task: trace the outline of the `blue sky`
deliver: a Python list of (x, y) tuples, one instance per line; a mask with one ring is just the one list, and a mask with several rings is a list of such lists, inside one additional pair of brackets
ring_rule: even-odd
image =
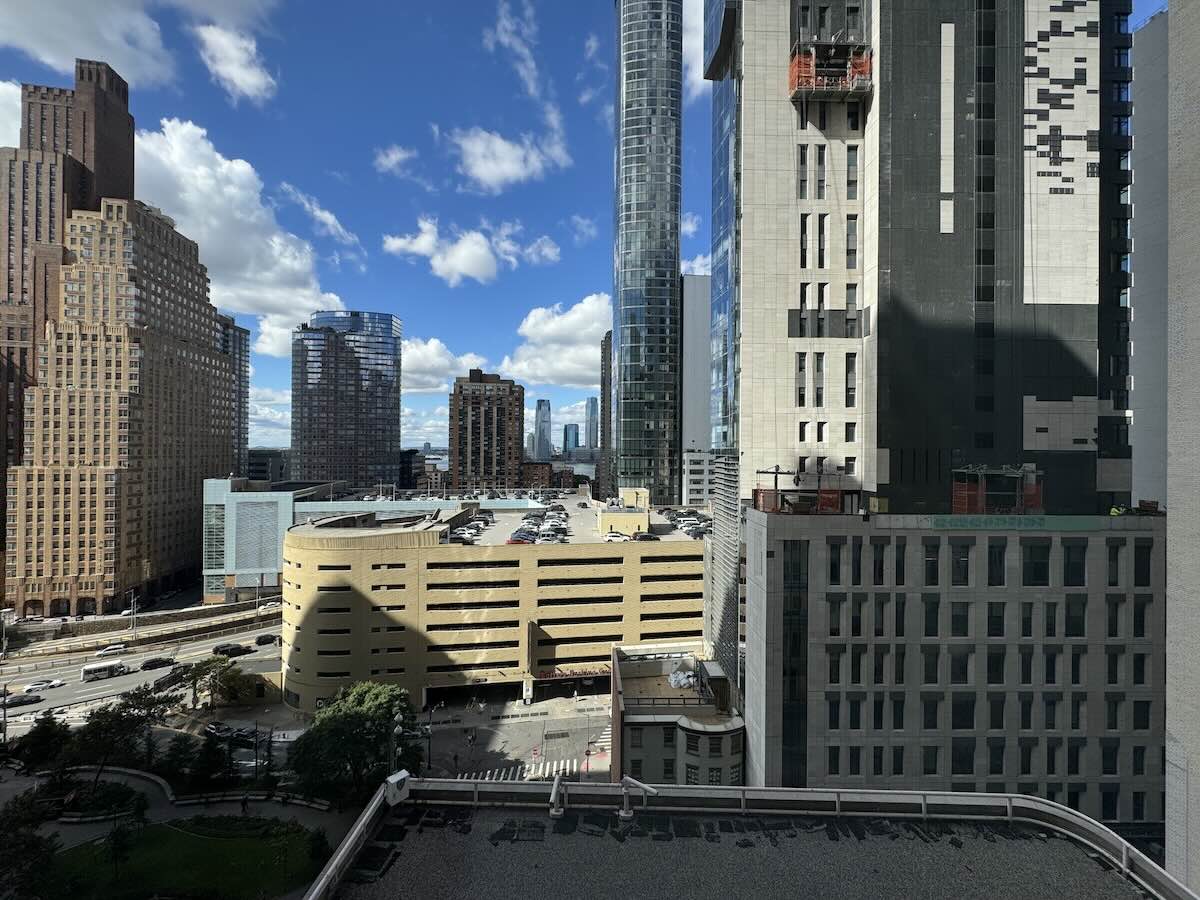
[[(252, 443), (288, 443), (289, 329), (314, 309), (340, 306), (392, 312), (402, 318), (405, 336), (405, 444), (445, 443), (446, 386), (475, 364), (524, 382), (530, 416), (539, 396), (553, 400), (556, 443), (566, 422), (583, 422), (583, 398), (598, 392), (599, 342), (610, 321), (614, 17), (612, 0), (455, 0), (451, 3), (351, 3), (336, 17), (309, 0), (57, 0), (52, 4), (18, 1), (0, 4), (0, 146), (17, 143), (19, 82), (70, 85), (74, 56), (108, 60), (129, 81), (137, 127), (137, 195), (164, 210), (198, 243), (212, 282), (212, 300), (253, 331)], [(684, 256), (694, 259), (708, 248), (709, 102), (698, 73), (700, 1), (688, 0), (688, 101), (685, 112)]]
[[(337, 16), (313, 0), (10, 0), (0, 4), (0, 146), (17, 143), (20, 81), (70, 85), (74, 56), (108, 60), (130, 83), (138, 132), (138, 197), (167, 211), (199, 246), (212, 280), (212, 300), (254, 332), (251, 443), (288, 443), (289, 329), (314, 309), (340, 307), (390, 311), (403, 319), (405, 337), (404, 443), (445, 442), (447, 384), (473, 364), (514, 377), (526, 385), (527, 420), (539, 396), (552, 399), (556, 442), (566, 421), (582, 422), (584, 397), (597, 393), (599, 341), (610, 322), (614, 17), (612, 0), (457, 0), (433, 3), (365, 1), (339, 6)], [(684, 257), (702, 268), (709, 241), (709, 93), (699, 76), (701, 0), (685, 0)], [(1160, 0), (1135, 0), (1135, 22), (1161, 6)]]

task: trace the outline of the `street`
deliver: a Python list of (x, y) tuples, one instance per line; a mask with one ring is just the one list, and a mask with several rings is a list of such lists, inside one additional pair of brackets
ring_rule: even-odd
[[(89, 663), (101, 659), (118, 660), (135, 670), (125, 675), (84, 683), (80, 681), (80, 670), (84, 663), (74, 656), (71, 661), (26, 673), (0, 676), (0, 687), (6, 686), (11, 694), (19, 694), (25, 684), (36, 681), (60, 679), (66, 682), (64, 686), (47, 690), (39, 694), (44, 698), (41, 703), (7, 709), (9, 737), (23, 733), (41, 711), (70, 704), (80, 704), (112, 697), (169, 672), (169, 666), (145, 672), (135, 671), (144, 659), (156, 656), (173, 657), (177, 663), (194, 662), (209, 656), (216, 644), (233, 642), (254, 646), (254, 639), (261, 634), (279, 635), (280, 626), (276, 624), (270, 627), (217, 637), (201, 637), (172, 644), (165, 644), (115, 657), (88, 658)], [(244, 671), (254, 673), (278, 670), (280, 666), (280, 652), (278, 646), (255, 647), (255, 653), (239, 657), (235, 661)]]
[(532, 780), (553, 778), (556, 773), (572, 780), (608, 780), (611, 747), (609, 701), (608, 696), (591, 696), (578, 699), (556, 698), (525, 706), (517, 702), (486, 707), (482, 712), (460, 709), (439, 709), (432, 735), (431, 774), (440, 777), (498, 780)]

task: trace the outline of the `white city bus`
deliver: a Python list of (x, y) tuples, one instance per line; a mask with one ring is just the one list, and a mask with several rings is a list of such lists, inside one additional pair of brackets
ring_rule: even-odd
[(120, 661), (103, 661), (84, 665), (81, 670), (81, 682), (85, 682), (107, 678), (125, 674), (129, 671), (126, 665)]

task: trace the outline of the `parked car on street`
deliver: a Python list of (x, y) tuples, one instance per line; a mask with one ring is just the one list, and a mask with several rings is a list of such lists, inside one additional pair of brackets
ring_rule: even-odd
[(658, 536), (647, 532), (638, 532), (631, 538), (635, 541), (659, 541), (660, 539)]
[(219, 721), (215, 721), (208, 724), (204, 729), (205, 733), (220, 738), (224, 738), (232, 733), (232, 728), (224, 723)]
[(613, 531), (605, 534), (603, 540), (605, 543), (618, 542), (626, 542), (630, 540), (630, 536), (617, 532)]

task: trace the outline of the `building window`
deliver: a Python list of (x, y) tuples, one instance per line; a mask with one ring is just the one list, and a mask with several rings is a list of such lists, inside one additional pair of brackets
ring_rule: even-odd
[(722, 770), (718, 767), (710, 767), (708, 770), (708, 785), (721, 785), (722, 781)]
[(857, 284), (846, 284), (846, 337), (851, 338), (859, 338), (858, 310), (857, 305)]
[(935, 647), (922, 647), (923, 667), (923, 680), (924, 684), (936, 684), (938, 681), (938, 672), (939, 650)]
[(699, 785), (699, 768), (697, 765), (687, 764), (685, 768), (686, 774), (686, 784), (691, 785)]
[(951, 603), (951, 637), (967, 637), (969, 629), (969, 614), (970, 604), (966, 602), (957, 601)]
[(1151, 561), (1152, 543), (1140, 541), (1134, 544), (1134, 586), (1139, 587), (1148, 587), (1151, 583)]
[(858, 217), (855, 215), (849, 215), (846, 221), (846, 269), (853, 270), (857, 269), (858, 255)]
[(1143, 596), (1136, 596), (1134, 604), (1134, 611), (1133, 634), (1133, 638), (1146, 638), (1146, 614), (1152, 598)]
[(827, 749), (827, 774), (832, 775), (840, 775), (840, 747), (836, 746), (829, 746)]
[(807, 145), (797, 145), (796, 193), (797, 199), (807, 199), (808, 191), (808, 164), (807, 166), (808, 149)]
[[(826, 269), (826, 254), (828, 234), (828, 214), (823, 213), (818, 215), (818, 269)], [(823, 186), (823, 180), (819, 183)], [(821, 192), (823, 197), (823, 187)]]
[(1067, 597), (1066, 611), (1065, 635), (1069, 638), (1081, 638), (1086, 636), (1086, 614), (1087, 598), (1085, 594)]
[(841, 584), (842, 544), (840, 541), (832, 541), (827, 544), (829, 556), (829, 573), (828, 584), (836, 586)]
[(850, 456), (845, 458), (844, 471), (846, 475), (856, 475), (856, 457)]
[(662, 733), (662, 743), (664, 747), (675, 747), (675, 736), (676, 730), (674, 726), (664, 726)]
[(1133, 726), (1135, 730), (1147, 730), (1150, 728), (1151, 710), (1151, 701), (1145, 700), (1138, 700), (1133, 702), (1134, 718), (1134, 722)]
[(993, 730), (1003, 730), (1005, 727), (1005, 697), (1002, 695), (989, 697), (989, 728)]
[(691, 755), (699, 755), (699, 736), (691, 733), (686, 733), (686, 752)]
[(800, 268), (808, 268), (809, 222), (810, 215), (803, 212), (800, 216)]
[(807, 360), (807, 354), (803, 353), (796, 353), (796, 403), (797, 407), (806, 407)]
[(903, 776), (904, 772), (903, 755), (903, 747), (897, 746), (892, 748), (892, 776)]
[[(852, 443), (856, 442), (856, 423), (852, 422), (845, 423), (845, 435), (844, 439), (846, 443)], [(876, 583), (882, 584), (882, 580)]]
[(638, 779), (642, 778), (643, 764), (643, 759), (630, 759), (630, 774), (633, 778)]
[(937, 586), (939, 582), (939, 565), (940, 543), (936, 541), (925, 541), (923, 545), (924, 573), (924, 585), (930, 587)]
[(1049, 568), (1050, 546), (1049, 542), (1038, 541), (1022, 544), (1023, 560), (1023, 586), (1049, 586)]
[(633, 748), (641, 748), (643, 745), (643, 729), (640, 727), (632, 727), (630, 731), (630, 746)]
[(709, 741), (709, 756), (722, 756), (723, 740), (721, 736), (710, 736)]
[(938, 746), (924, 746), (922, 749), (922, 756), (923, 774), (929, 776), (938, 775)]
[(674, 783), (675, 779), (675, 761), (673, 758), (663, 759), (663, 764), (662, 775), (664, 783)]
[(987, 684), (992, 685), (1000, 685), (1004, 683), (1004, 674), (1006, 651), (1004, 647), (989, 647), (987, 653)]
[[(816, 148), (816, 173), (815, 196), (815, 200), (822, 200), (826, 199), (826, 157), (827, 147), (819, 144)], [(823, 267), (823, 263), (819, 263), (820, 267)]]
[(818, 408), (823, 408), (824, 404), (824, 353), (814, 353), (814, 405)]
[(971, 545), (964, 542), (951, 542), (952, 586), (969, 586), (970, 574)]
[(1083, 542), (1063, 542), (1063, 580), (1065, 586), (1074, 587), (1080, 587), (1085, 585), (1086, 577), (1086, 557), (1087, 545)]
[(1116, 587), (1120, 585), (1120, 560), (1122, 545), (1115, 543), (1110, 543), (1107, 548), (1108, 555), (1107, 568), (1107, 582), (1109, 587)]
[(848, 352), (845, 356), (846, 388), (845, 386), (845, 404), (846, 408), (854, 408), (856, 405), (856, 377), (857, 373), (856, 360), (856, 354)]
[[(847, 157), (847, 173), (846, 196), (847, 200), (858, 200), (858, 191), (859, 169), (858, 163), (859, 157), (859, 148), (855, 145), (850, 145), (846, 147)], [(858, 104), (853, 102), (850, 107), (857, 110)], [(857, 111), (854, 116), (857, 118)]]
[(742, 768), (741, 763), (730, 765), (730, 785), (737, 786), (742, 784)]

